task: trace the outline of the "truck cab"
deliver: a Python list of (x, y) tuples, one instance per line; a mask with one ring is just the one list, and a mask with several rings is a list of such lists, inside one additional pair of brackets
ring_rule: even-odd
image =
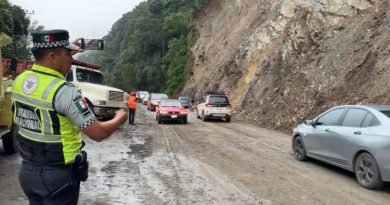
[(120, 109), (127, 109), (127, 102), (128, 94), (125, 92), (119, 89), (105, 85), (103, 74), (100, 70), (87, 65), (82, 66), (80, 65), (73, 65), (69, 73), (67, 74), (66, 79), (69, 82), (73, 84), (80, 89), (83, 95), (86, 99), (90, 107), (93, 111), (98, 119), (110, 119), (114, 117), (116, 111)]
[(1, 47), (10, 44), (13, 39), (3, 33), (0, 33), (0, 137), (2, 141), (4, 152), (7, 154), (12, 154), (18, 151), (16, 143), (16, 136), (18, 132), (18, 128), (12, 121), (12, 113), (11, 108), (12, 104), (11, 95), (11, 89), (13, 81), (9, 76), (7, 69), (3, 68), (3, 62), (1, 52)]

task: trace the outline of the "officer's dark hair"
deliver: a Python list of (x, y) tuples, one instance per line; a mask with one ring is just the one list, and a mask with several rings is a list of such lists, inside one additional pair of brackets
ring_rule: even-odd
[(58, 47), (56, 48), (32, 48), (31, 51), (36, 61), (40, 61), (43, 57), (47, 55), (51, 52), (58, 52), (59, 48)]

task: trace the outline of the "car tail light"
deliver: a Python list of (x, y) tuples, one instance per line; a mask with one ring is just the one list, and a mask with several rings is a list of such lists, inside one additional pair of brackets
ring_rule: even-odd
[(205, 105), (207, 107), (212, 107), (212, 105), (208, 100)]

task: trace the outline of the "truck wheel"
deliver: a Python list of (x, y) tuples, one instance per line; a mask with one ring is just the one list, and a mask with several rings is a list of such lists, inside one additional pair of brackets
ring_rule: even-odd
[(18, 130), (19, 130), (17, 125), (13, 123), (11, 127), (11, 131), (5, 135), (4, 134), (2, 141), (3, 139), (3, 144), (4, 152), (7, 154), (13, 154), (17, 152), (18, 150), (17, 142), (17, 138)]

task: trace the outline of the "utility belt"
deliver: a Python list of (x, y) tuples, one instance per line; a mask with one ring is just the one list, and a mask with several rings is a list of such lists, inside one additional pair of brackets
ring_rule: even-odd
[[(75, 176), (77, 180), (86, 181), (88, 177), (88, 170), (89, 166), (88, 161), (87, 154), (84, 150), (74, 156), (74, 163), (70, 164), (63, 164), (62, 145), (54, 143), (43, 143), (32, 141), (18, 135), (18, 145), (20, 154), (25, 161), (35, 167), (45, 169), (71, 169)], [(82, 147), (86, 144), (82, 141)]]
[(24, 159), (23, 161), (23, 165), (35, 169), (43, 170), (62, 169), (69, 169), (73, 174), (76, 180), (84, 182), (88, 179), (88, 175), (89, 165), (87, 153), (85, 151), (81, 151), (81, 152), (76, 154), (74, 159), (74, 163), (70, 164), (60, 165), (45, 165), (41, 163), (36, 162)]

